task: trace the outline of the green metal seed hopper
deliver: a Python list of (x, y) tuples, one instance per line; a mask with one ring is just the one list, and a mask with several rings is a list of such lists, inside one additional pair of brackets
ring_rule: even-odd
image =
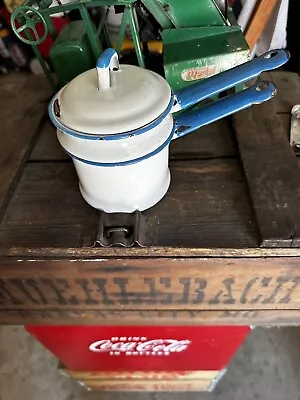
[(86, 30), (82, 21), (78, 20), (79, 21), (73, 21), (66, 25), (55, 40), (50, 50), (49, 57), (51, 61), (53, 68), (56, 73), (61, 85), (64, 85), (83, 72), (89, 69), (94, 68), (95, 64), (95, 60), (93, 54)]

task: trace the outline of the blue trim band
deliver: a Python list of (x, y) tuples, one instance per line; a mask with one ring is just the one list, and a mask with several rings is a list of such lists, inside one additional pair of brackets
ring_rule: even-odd
[(105, 68), (109, 67), (112, 57), (116, 54), (117, 54), (115, 50), (111, 48), (107, 48), (98, 59), (96, 64), (98, 68)]
[(72, 158), (76, 160), (84, 163), (90, 165), (104, 167), (114, 167), (131, 165), (140, 162), (149, 158), (161, 152), (165, 147), (169, 145), (173, 137), (175, 130), (175, 128), (173, 128), (169, 136), (164, 143), (163, 143), (155, 150), (141, 157), (131, 160), (121, 162), (109, 163), (94, 162), (94, 161), (85, 160), (81, 158), (76, 156), (69, 152), (64, 148), (63, 148), (66, 153)]
[(166, 116), (170, 113), (173, 106), (173, 102), (174, 100), (172, 95), (169, 103), (167, 107), (163, 113), (156, 119), (152, 122), (138, 129), (122, 133), (112, 134), (96, 135), (98, 134), (83, 133), (71, 129), (66, 127), (56, 119), (53, 109), (54, 101), (57, 99), (56, 94), (52, 99), (48, 107), (48, 112), (50, 119), (54, 126), (63, 132), (70, 135), (81, 139), (92, 140), (118, 140), (138, 135), (145, 133), (149, 130), (154, 128), (159, 125)]

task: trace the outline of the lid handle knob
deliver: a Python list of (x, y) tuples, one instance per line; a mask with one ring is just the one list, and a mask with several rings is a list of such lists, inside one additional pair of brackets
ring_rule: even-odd
[(117, 52), (113, 49), (109, 48), (104, 51), (102, 55), (98, 58), (96, 66), (98, 77), (98, 89), (102, 91), (105, 90), (109, 89), (111, 86), (111, 70), (115, 71), (119, 69), (119, 63), (118, 56)]

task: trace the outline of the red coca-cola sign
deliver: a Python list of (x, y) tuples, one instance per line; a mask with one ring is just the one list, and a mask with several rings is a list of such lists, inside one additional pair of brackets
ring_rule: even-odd
[(187, 349), (191, 341), (186, 339), (179, 340), (177, 339), (153, 339), (148, 340), (148, 338), (143, 336), (144, 337), (112, 337), (109, 339), (104, 339), (93, 342), (89, 347), (90, 351), (98, 353), (108, 353), (113, 356), (125, 355), (128, 356), (168, 356), (173, 353), (180, 353)]
[(212, 370), (216, 371), (224, 368), (235, 351), (247, 335), (250, 329), (249, 327), (167, 326), (33, 326), (26, 328), (61, 360), (67, 369), (74, 371), (153, 371), (178, 371), (195, 371)]

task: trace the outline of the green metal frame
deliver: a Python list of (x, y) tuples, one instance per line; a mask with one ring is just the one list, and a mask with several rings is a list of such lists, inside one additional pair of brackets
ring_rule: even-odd
[[(194, 69), (198, 71), (211, 65), (223, 70), (232, 67), (232, 63), (244, 62), (248, 56), (249, 50), (243, 36), (232, 15), (229, 11), (226, 19), (216, 5), (214, 0), (140, 0), (162, 27), (162, 38), (164, 46), (164, 62), (165, 76), (173, 90), (192, 83), (184, 80), (180, 74), (187, 69)], [(51, 15), (78, 9), (82, 18), (95, 60), (99, 57), (101, 51), (99, 39), (101, 35), (104, 41), (104, 47), (112, 47), (109, 38), (106, 25), (106, 13), (103, 14), (96, 32), (92, 24), (88, 11), (88, 7), (105, 7), (121, 5), (125, 8), (116, 45), (116, 50), (119, 55), (128, 25), (130, 28), (139, 66), (145, 69), (145, 64), (142, 46), (139, 36), (139, 29), (135, 6), (136, 0), (80, 0), (69, 4), (45, 8), (40, 7), (39, 11), (48, 31), (54, 40), (58, 36), (51, 19)], [(38, 59), (53, 90), (57, 89), (54, 80), (46, 63), (40, 54), (36, 43), (32, 41), (31, 45), (35, 54)], [(28, 0), (25, 6), (31, 6), (37, 0)], [(31, 14), (24, 17), (30, 26), (31, 20)], [(27, 28), (24, 33), (30, 38), (31, 33)], [(12, 14), (12, 19), (15, 11), (24, 7), (20, 5)], [(51, 3), (51, 0), (46, 0), (44, 4)]]
[(145, 64), (141, 45), (139, 37), (139, 29), (138, 22), (135, 9), (134, 8), (133, 1), (128, 5), (125, 8), (123, 16), (116, 46), (116, 50), (119, 55), (121, 51), (122, 42), (125, 36), (125, 34), (128, 24), (130, 25), (134, 45), (138, 61), (139, 67), (145, 68)]
[(157, 0), (141, 0), (144, 5), (155, 18), (159, 24), (160, 24), (163, 29), (169, 29), (174, 28), (174, 26), (166, 12), (166, 11), (161, 3)]
[[(123, 5), (125, 8), (120, 31), (117, 42), (116, 51), (120, 54), (122, 42), (124, 38), (127, 26), (129, 25), (131, 32), (139, 66), (145, 69), (145, 65), (142, 48), (139, 37), (139, 27), (134, 4), (136, 0), (81, 0), (76, 2), (47, 8), (39, 8), (37, 12), (41, 13), (44, 20), (38, 21), (43, 23), (54, 41), (58, 35), (51, 19), (51, 15), (63, 12), (67, 12), (73, 10), (79, 10), (83, 22), (91, 45), (95, 60), (99, 57), (101, 52), (99, 42), (99, 38), (102, 33), (105, 41), (106, 47), (112, 47), (109, 37), (106, 25), (106, 15), (104, 12), (95, 33), (93, 28), (88, 11), (88, 7), (107, 7), (117, 5)], [(34, 53), (40, 63), (50, 85), (53, 90), (57, 90), (57, 86), (47, 64), (38, 50), (38, 43), (36, 43), (29, 29), (25, 27), (24, 32), (32, 47)], [(20, 38), (18, 30), (13, 22), (16, 14), (21, 11), (24, 6), (31, 6), (36, 2), (33, 0), (29, 0), (22, 6), (17, 7), (11, 15), (13, 32)]]

